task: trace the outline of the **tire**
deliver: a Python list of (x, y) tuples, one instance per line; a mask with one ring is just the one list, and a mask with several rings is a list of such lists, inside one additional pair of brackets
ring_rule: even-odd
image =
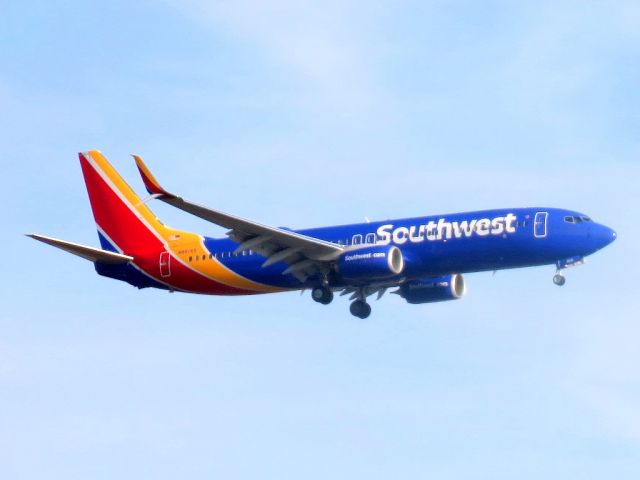
[(317, 302), (326, 305), (332, 302), (333, 298), (333, 292), (329, 289), (325, 287), (314, 287), (312, 290), (312, 299)]
[(360, 300), (355, 300), (350, 306), (350, 313), (355, 316), (359, 318), (364, 319), (368, 317), (371, 313), (371, 309), (370, 305), (365, 302)]
[(554, 284), (558, 286), (562, 286), (566, 283), (566, 279), (563, 275), (559, 274), (555, 274), (557, 275), (554, 275), (553, 280)]

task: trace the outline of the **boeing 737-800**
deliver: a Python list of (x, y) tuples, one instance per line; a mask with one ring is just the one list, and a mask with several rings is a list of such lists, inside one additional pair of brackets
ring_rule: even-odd
[[(390, 288), (412, 305), (462, 298), (466, 290), (462, 274), (543, 265), (556, 265), (554, 284), (565, 284), (564, 269), (584, 263), (584, 258), (611, 243), (617, 236), (613, 230), (578, 212), (556, 208), (511, 208), (410, 218), (299, 230), (272, 227), (193, 203), (165, 190), (154, 177), (139, 156), (133, 155), (150, 197), (140, 199), (98, 150), (78, 154), (98, 232), (101, 249), (35, 234), (31, 237), (92, 261), (100, 275), (124, 281), (139, 288), (153, 287), (173, 291), (217, 295), (244, 295), (310, 289), (312, 299), (321, 304), (331, 303), (335, 292), (350, 296), (352, 314), (363, 319), (372, 313), (367, 298), (376, 294), (378, 299)], [(168, 227), (158, 220), (146, 204), (153, 199), (157, 199), (229, 230), (226, 238), (213, 238)]]

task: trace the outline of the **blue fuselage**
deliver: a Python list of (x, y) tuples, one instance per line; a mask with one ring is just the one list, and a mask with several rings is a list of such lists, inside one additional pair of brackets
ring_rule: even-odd
[[(609, 228), (594, 222), (585, 215), (574, 211), (552, 208), (515, 208), (450, 214), (298, 230), (301, 234), (341, 244), (355, 250), (371, 245), (395, 245), (401, 250), (405, 263), (401, 278), (405, 280), (428, 276), (496, 270), (577, 261), (611, 243), (617, 234)], [(281, 274), (289, 266), (282, 261), (262, 269), (265, 258), (255, 252), (233, 253), (238, 244), (230, 239), (205, 238), (205, 247), (221, 262), (237, 273), (254, 281), (284, 288), (301, 288), (317, 284), (317, 278), (308, 278), (303, 282), (291, 275)], [(337, 287), (350, 284), (337, 273), (330, 277), (331, 285)]]

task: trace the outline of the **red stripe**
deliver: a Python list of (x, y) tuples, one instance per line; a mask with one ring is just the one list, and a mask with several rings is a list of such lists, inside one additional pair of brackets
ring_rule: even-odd
[(151, 194), (160, 194), (166, 197), (174, 198), (176, 197), (160, 187), (160, 185), (150, 179), (146, 172), (136, 163), (146, 189)]
[(158, 188), (157, 187), (149, 178), (145, 172), (140, 168), (138, 168), (140, 174), (142, 178), (146, 188), (149, 193), (154, 194), (161, 193), (165, 193), (164, 191)]
[[(122, 200), (105, 181), (81, 153), (80, 158), (83, 173), (96, 223), (113, 241), (120, 248), (128, 255), (134, 256), (136, 265), (155, 279), (160, 280), (159, 254), (165, 250), (163, 243)], [(200, 293), (234, 295), (253, 294), (257, 292), (228, 286), (212, 280), (192, 270), (181, 263), (176, 257), (172, 255), (171, 268), (171, 277), (161, 280), (177, 289)]]

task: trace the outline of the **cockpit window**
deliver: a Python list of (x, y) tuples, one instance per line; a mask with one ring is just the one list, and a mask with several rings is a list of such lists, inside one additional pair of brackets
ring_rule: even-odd
[(591, 218), (587, 216), (565, 216), (564, 221), (568, 223), (572, 223), (576, 224), (577, 223), (588, 222), (592, 222)]

